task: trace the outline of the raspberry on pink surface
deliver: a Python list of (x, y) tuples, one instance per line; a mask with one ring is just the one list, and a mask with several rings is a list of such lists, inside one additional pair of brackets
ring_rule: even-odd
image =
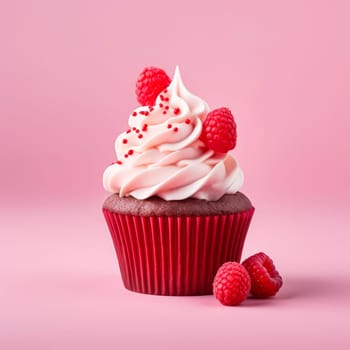
[(201, 138), (206, 144), (208, 148), (221, 153), (225, 153), (235, 148), (237, 139), (236, 124), (233, 116), (230, 110), (226, 107), (222, 107), (211, 111), (206, 117), (204, 121), (202, 131)]
[(231, 306), (235, 306), (241, 304), (247, 297), (250, 291), (251, 283), (249, 275), (244, 266), (236, 262), (226, 262), (219, 268), (214, 279), (213, 286), (213, 292), (215, 297), (224, 305)]
[(277, 293), (282, 286), (283, 283), (282, 278), (279, 273), (276, 269), (274, 264), (272, 260), (269, 256), (262, 252), (260, 252), (246, 259), (242, 264), (245, 267), (249, 274), (251, 279), (251, 292), (252, 296), (259, 298), (265, 298), (273, 296)]
[(141, 105), (148, 106), (153, 106), (155, 103), (157, 97), (161, 92), (167, 88), (171, 81), (169, 77), (165, 71), (159, 68), (150, 66), (143, 69), (138, 78), (136, 84), (136, 88), (135, 92), (136, 94), (137, 100)]

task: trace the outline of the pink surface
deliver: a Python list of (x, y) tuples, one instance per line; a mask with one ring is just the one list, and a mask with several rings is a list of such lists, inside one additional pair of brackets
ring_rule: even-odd
[[(0, 158), (2, 166), (0, 174), (0, 349), (7, 349), (125, 349), (232, 348), (267, 349), (322, 348), (346, 349), (350, 347), (350, 335), (346, 328), (350, 307), (349, 293), (348, 218), (350, 169), (347, 159), (350, 153), (349, 136), (349, 101), (350, 61), (348, 13), (350, 9), (347, 1), (218, 1), (208, 4), (202, 1), (148, 2), (12, 0), (3, 5), (0, 14), (0, 141)], [(137, 73), (146, 65), (159, 65), (172, 74), (176, 64), (180, 65), (185, 84), (213, 107), (228, 106), (233, 110), (238, 126), (238, 146), (234, 153), (245, 172), (246, 180), (243, 190), (254, 202), (256, 211), (242, 257), (262, 250), (272, 256), (286, 283), (277, 298), (265, 301), (249, 300), (239, 308), (221, 307), (213, 297), (156, 297), (127, 292), (122, 286), (110, 237), (101, 212), (101, 203), (105, 195), (100, 181), (104, 167), (114, 160), (113, 144), (116, 135), (125, 128), (128, 114), (137, 105), (133, 93)]]

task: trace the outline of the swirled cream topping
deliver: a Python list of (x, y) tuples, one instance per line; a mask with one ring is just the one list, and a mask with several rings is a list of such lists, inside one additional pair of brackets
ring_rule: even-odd
[(243, 183), (243, 173), (234, 158), (228, 153), (216, 153), (208, 148), (200, 139), (202, 124), (209, 110), (207, 103), (187, 90), (182, 81), (178, 66), (172, 81), (168, 88), (159, 94), (153, 107), (143, 106), (134, 110), (129, 117), (128, 123), (130, 128), (119, 136), (115, 143), (115, 147), (118, 161), (106, 168), (103, 177), (103, 185), (106, 190), (113, 193), (119, 193), (120, 197), (131, 196), (141, 200), (154, 196), (158, 196), (166, 200), (181, 200), (189, 197), (213, 201), (217, 200), (225, 194), (238, 192)]

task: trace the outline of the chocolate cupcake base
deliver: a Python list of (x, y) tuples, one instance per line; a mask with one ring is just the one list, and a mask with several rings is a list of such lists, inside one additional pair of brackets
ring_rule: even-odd
[(103, 210), (113, 241), (116, 252), (123, 281), (126, 288), (136, 292), (161, 295), (200, 295), (212, 293), (212, 282), (218, 268), (226, 261), (240, 261), (243, 247), (254, 209), (247, 197), (239, 192), (232, 195), (226, 195), (216, 202), (194, 199), (190, 199), (179, 201), (165, 201), (157, 197), (140, 201), (133, 198), (120, 198), (116, 193), (107, 198), (103, 206)]

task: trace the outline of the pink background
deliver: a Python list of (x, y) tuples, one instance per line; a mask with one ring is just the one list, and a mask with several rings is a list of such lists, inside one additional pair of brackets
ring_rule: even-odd
[[(2, 166), (0, 176), (0, 349), (191, 349), (223, 349), (324, 348), (349, 349), (350, 336), (346, 327), (350, 310), (349, 241), (349, 123), (350, 63), (348, 1), (225, 1), (217, 0), (208, 4), (204, 1), (83, 1), (13, 0), (2, 4), (0, 12), (0, 158)], [(272, 256), (286, 283), (276, 298), (264, 301), (248, 300), (239, 308), (221, 307), (213, 296), (171, 298), (142, 295), (126, 291), (122, 286), (111, 241), (101, 213), (101, 204), (106, 195), (101, 184), (102, 171), (114, 158), (113, 144), (116, 136), (125, 129), (128, 115), (135, 106), (134, 85), (138, 73), (146, 65), (162, 66), (172, 76), (176, 63), (180, 65), (185, 84), (213, 107), (229, 106), (235, 114), (239, 135), (238, 146), (234, 153), (245, 172), (246, 180), (243, 190), (253, 201), (256, 212), (242, 256), (246, 257), (261, 250)]]

